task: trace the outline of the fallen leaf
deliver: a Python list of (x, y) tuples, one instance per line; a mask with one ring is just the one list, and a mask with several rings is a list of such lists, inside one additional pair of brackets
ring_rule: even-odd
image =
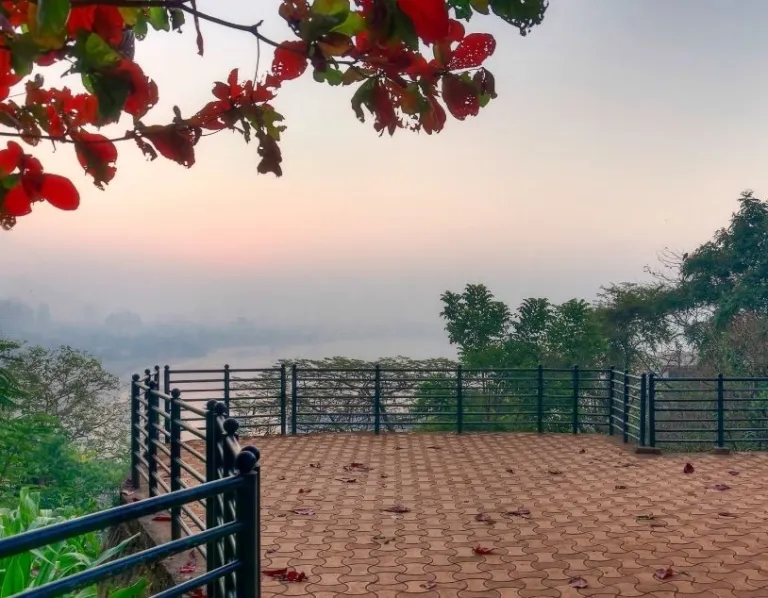
[(432, 581), (431, 581), (420, 584), (420, 587), (427, 590), (432, 590), (436, 588), (437, 586), (436, 582)]
[(293, 510), (293, 513), (304, 516), (311, 516), (315, 515), (315, 513), (312, 509), (304, 508), (301, 508)]
[(649, 524), (650, 527), (655, 528), (667, 527), (667, 523), (662, 521), (651, 521)]
[(694, 473), (695, 469), (693, 465), (691, 463), (687, 462), (684, 466), (683, 471), (684, 474), (690, 474)]
[(278, 548), (273, 546), (266, 549), (266, 554), (273, 554), (277, 552), (278, 550)]
[(588, 582), (584, 578), (580, 577), (573, 577), (568, 580), (568, 585), (573, 588), (582, 589), (588, 587)]
[(561, 475), (562, 473), (562, 471), (555, 469), (549, 469), (548, 472), (551, 475)]
[(491, 524), (495, 522), (491, 517), (489, 514), (481, 512), (482, 513), (478, 513), (475, 517), (475, 520), (480, 522), (484, 522), (488, 524)]
[(282, 481), (286, 479), (285, 476), (279, 476), (277, 479), (280, 481)]
[(511, 468), (507, 468), (505, 471), (508, 473), (513, 474), (515, 473), (515, 470)]
[(373, 468), (361, 463), (353, 462), (343, 468), (346, 471), (371, 471)]
[(185, 564), (180, 567), (179, 573), (184, 574), (191, 574), (195, 572), (197, 568), (197, 559), (196, 554), (193, 550), (189, 552), (188, 559)]
[(390, 507), (381, 509), (386, 512), (397, 513), (407, 513), (411, 511), (411, 509), (400, 504), (396, 504)]
[(300, 494), (307, 494), (311, 492), (313, 490), (309, 489), (306, 489), (300, 488), (298, 492)]
[(205, 598), (204, 590), (201, 588), (197, 588), (193, 590), (188, 594), (189, 598)]
[(474, 547), (473, 548), (473, 553), (477, 555), (485, 555), (493, 553), (495, 549), (493, 548), (485, 547), (478, 544)]
[(718, 516), (728, 518), (734, 518), (739, 517), (735, 514), (730, 512), (720, 512), (719, 511)]
[(615, 466), (618, 468), (622, 468), (637, 467), (637, 464), (629, 462), (625, 463), (623, 463), (619, 465)]
[(504, 513), (505, 516), (509, 516), (525, 518), (529, 518), (531, 513), (528, 509), (519, 508), (515, 510), (508, 511)]
[[(583, 448), (579, 450), (580, 455), (581, 454), (585, 454), (587, 452), (586, 449)], [(575, 577), (574, 579), (576, 579)]]
[(383, 478), (388, 478), (388, 475), (383, 473), (381, 475), (380, 473), (380, 478), (385, 479)]
[(270, 569), (262, 570), (262, 575), (281, 581), (292, 582), (300, 582), (304, 581), (308, 578), (305, 573), (286, 568), (280, 569)]
[(171, 521), (171, 514), (161, 513), (152, 517), (153, 522), (154, 521), (162, 521), (164, 522)]
[(432, 449), (439, 450), (441, 447), (438, 445), (431, 445), (427, 446), (428, 449)]
[(657, 580), (665, 580), (670, 578), (675, 575), (675, 571), (670, 566), (665, 568), (659, 569), (655, 571), (654, 576)]
[(319, 462), (312, 462), (308, 464), (310, 468), (321, 468), (321, 463)]
[(615, 491), (616, 490), (623, 490), (627, 489), (627, 486), (625, 485), (618, 484), (614, 486)]
[(728, 473), (732, 476), (737, 476), (741, 473), (739, 471), (735, 470), (729, 470)]
[(649, 521), (654, 519), (655, 518), (653, 514), (642, 514), (636, 516), (636, 520), (647, 520)]
[(349, 477), (346, 477), (342, 478), (337, 478), (337, 481), (340, 481), (344, 483), (356, 483), (357, 481), (357, 479), (355, 478)]
[(729, 486), (725, 484), (717, 484), (712, 487), (714, 490), (721, 491), (725, 491), (730, 489), (730, 486)]

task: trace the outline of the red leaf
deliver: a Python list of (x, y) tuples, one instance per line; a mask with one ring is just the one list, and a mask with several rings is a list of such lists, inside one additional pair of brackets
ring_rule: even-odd
[(31, 200), (24, 189), (22, 184), (19, 183), (6, 193), (0, 206), (2, 209), (2, 213), (8, 216), (17, 217), (23, 216), (31, 213)]
[(588, 582), (584, 578), (580, 577), (573, 577), (568, 580), (568, 586), (579, 589), (588, 588)]
[(293, 583), (305, 581), (307, 578), (306, 574), (302, 572), (298, 572), (292, 569), (284, 568), (279, 569), (268, 569), (262, 570), (262, 575), (265, 576), (270, 577), (279, 581), (293, 582)]
[(293, 512), (298, 515), (307, 516), (314, 516), (315, 514), (316, 513), (312, 510), (307, 508), (298, 508), (300, 509), (295, 509)]
[(726, 484), (717, 484), (713, 486), (713, 489), (719, 491), (725, 491), (731, 489), (729, 488), (731, 487)]
[(305, 43), (301, 41), (289, 41), (281, 43), (275, 51), (272, 66), (272, 72), (278, 83), (300, 77), (306, 69), (308, 64), (308, 60), (306, 55), (307, 47)]
[(691, 463), (687, 462), (684, 466), (683, 471), (684, 474), (690, 474), (694, 473), (695, 469), (693, 465)]
[(316, 468), (318, 469), (322, 467), (321, 463), (319, 462), (313, 462), (309, 464), (310, 469), (311, 468)]
[(420, 584), (420, 587), (427, 590), (433, 590), (437, 587), (437, 583), (433, 581), (430, 581)]
[(469, 116), (476, 116), (479, 112), (479, 101), (476, 89), (470, 84), (453, 75), (444, 75), (442, 82), (442, 92), (443, 98), (448, 109), (455, 118), (459, 120), (463, 120)]
[(450, 31), (450, 22), (446, 0), (396, 0), (401, 11), (407, 15), (413, 24), (415, 32), (424, 42), (429, 44), (447, 37)]
[(656, 570), (654, 574), (654, 578), (658, 580), (665, 580), (670, 578), (675, 575), (675, 571), (670, 566), (665, 568)]
[(735, 470), (729, 470), (728, 473), (732, 476), (737, 476), (741, 473), (739, 471)]
[(312, 490), (310, 489), (306, 489), (300, 488), (298, 492), (300, 494), (306, 494), (311, 493)]
[(0, 174), (10, 174), (20, 166), (23, 155), (23, 151), (20, 145), (12, 140), (7, 143), (7, 149), (0, 150)]
[(156, 83), (147, 77), (139, 65), (132, 61), (123, 58), (115, 68), (110, 70), (107, 74), (118, 78), (127, 82), (131, 90), (123, 107), (124, 111), (138, 118), (142, 118), (158, 101), (159, 97)]
[(362, 463), (354, 462), (343, 468), (346, 471), (371, 471), (372, 467)]
[(489, 514), (480, 512), (482, 513), (478, 513), (475, 517), (475, 520), (480, 522), (484, 522), (490, 525), (491, 524), (495, 523), (495, 522), (491, 517)]
[(164, 522), (171, 521), (172, 518), (171, 518), (170, 514), (163, 513), (153, 516), (152, 519), (154, 521), (162, 521)]
[(496, 41), (492, 35), (483, 33), (472, 33), (463, 39), (453, 53), (448, 63), (447, 68), (451, 70), (456, 69), (462, 69), (478, 67), (490, 56), (494, 53), (496, 46)]
[(65, 177), (54, 174), (42, 174), (42, 184), (39, 192), (41, 197), (49, 202), (53, 206), (62, 210), (74, 210), (78, 208), (80, 201), (80, 197), (78, 192), (73, 183)]
[(616, 490), (624, 490), (628, 487), (625, 485), (618, 484), (613, 488)]
[(179, 568), (179, 573), (184, 574), (190, 574), (195, 572), (198, 564), (196, 554), (193, 550), (189, 554), (187, 562)]
[(95, 185), (103, 190), (105, 184), (110, 182), (114, 177), (116, 171), (115, 164), (118, 154), (116, 146), (104, 136), (84, 131), (72, 133), (78, 160), (86, 173), (93, 177)]
[(343, 478), (337, 478), (337, 481), (340, 481), (344, 483), (356, 483), (358, 479), (349, 477), (345, 477)]
[(485, 555), (493, 553), (495, 549), (494, 548), (484, 547), (478, 544), (473, 549), (473, 553), (477, 555)]
[(525, 518), (529, 518), (531, 514), (529, 510), (521, 508), (514, 510), (505, 512), (504, 515), (509, 516), (520, 517)]
[(149, 126), (142, 130), (142, 135), (152, 143), (160, 154), (169, 159), (174, 161), (183, 166), (188, 168), (195, 164), (194, 146), (197, 140), (195, 135), (191, 128), (183, 126), (178, 126), (173, 124), (164, 126), (160, 125)]

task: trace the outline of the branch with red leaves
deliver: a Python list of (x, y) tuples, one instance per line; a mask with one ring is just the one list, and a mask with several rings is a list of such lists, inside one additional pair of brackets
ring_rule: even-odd
[[(496, 95), (494, 77), (483, 66), (497, 46), (492, 35), (466, 32), (463, 22), (468, 22), (474, 13), (493, 14), (517, 27), (523, 36), (542, 21), (549, 0), (280, 0), (276, 15), (286, 22), (294, 37), (279, 43), (260, 33), (261, 22), (250, 25), (236, 23), (199, 11), (194, 0), (0, 0), (0, 136), (16, 138), (33, 149), (42, 140), (73, 145), (78, 162), (97, 187), (103, 189), (117, 175), (118, 141), (133, 141), (150, 161), (162, 156), (188, 168), (195, 164), (195, 147), (202, 137), (227, 129), (257, 143), (258, 172), (282, 175), (281, 134), (285, 129), (282, 117), (271, 104), (282, 85), (311, 69), (315, 81), (333, 86), (357, 86), (350, 103), (359, 121), (371, 116), (375, 131), (393, 134), (398, 129), (436, 133), (443, 129), (449, 113), (459, 121), (475, 115)], [(200, 23), (204, 21), (250, 34), (275, 49), (271, 67), (264, 77), (241, 81), (235, 68), (224, 82), (214, 83), (211, 101), (191, 116), (183, 117), (177, 107), (170, 124), (148, 124), (144, 121), (158, 102), (160, 90), (134, 59), (134, 44), (148, 35), (182, 30), (187, 16), (193, 17), (199, 55), (204, 52)], [(0, 227), (11, 228), (19, 217), (31, 213), (33, 204), (44, 200), (65, 211), (78, 208), (80, 197), (70, 180), (45, 172), (38, 159), (13, 140), (0, 153)], [(84, 91), (76, 93), (67, 87), (45, 87), (45, 68), (58, 64), (67, 64), (66, 77), (75, 77)], [(107, 136), (98, 130), (116, 126), (127, 117), (134, 122), (123, 135)]]

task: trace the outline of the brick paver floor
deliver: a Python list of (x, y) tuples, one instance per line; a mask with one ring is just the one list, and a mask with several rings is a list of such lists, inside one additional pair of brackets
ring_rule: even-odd
[[(307, 581), (294, 584), (264, 577), (263, 596), (334, 596), (403, 597), (416, 594), (426, 597), (631, 597), (768, 598), (768, 454), (638, 456), (603, 436), (507, 434), (468, 435), (426, 434), (373, 436), (352, 434), (241, 439), (241, 444), (254, 444), (262, 450), (263, 569), (289, 568), (307, 574)], [(683, 473), (687, 461), (695, 467), (693, 473)]]

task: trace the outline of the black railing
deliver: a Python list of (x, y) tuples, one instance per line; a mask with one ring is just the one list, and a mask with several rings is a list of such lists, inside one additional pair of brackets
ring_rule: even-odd
[[(17, 598), (53, 598), (87, 587), (103, 583), (113, 577), (142, 565), (159, 561), (171, 556), (206, 544), (210, 546), (228, 542), (233, 538), (234, 551), (228, 554), (228, 558), (205, 573), (154, 595), (155, 597), (170, 598), (184, 595), (197, 588), (208, 586), (208, 597), (233, 596), (240, 598), (250, 598), (259, 596), (259, 453), (255, 448), (247, 447), (238, 454), (235, 460), (236, 474), (189, 488), (153, 497), (68, 521), (40, 528), (0, 540), (0, 560), (40, 548), (63, 540), (176, 509), (195, 501), (215, 501), (222, 496), (232, 496), (236, 507), (236, 517), (223, 520), (201, 532), (167, 542), (148, 549), (119, 558), (78, 573), (17, 594)], [(227, 594), (219, 591), (222, 586), (233, 591)]]

